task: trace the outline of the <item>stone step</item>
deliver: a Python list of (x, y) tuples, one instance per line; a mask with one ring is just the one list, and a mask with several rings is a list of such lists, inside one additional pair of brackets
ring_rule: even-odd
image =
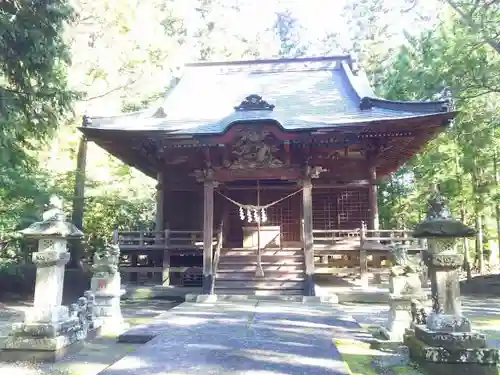
[[(261, 256), (278, 256), (282, 257), (295, 256), (304, 256), (304, 252), (300, 249), (285, 250), (275, 249), (266, 249), (261, 251)], [(247, 249), (239, 249), (237, 250), (233, 249), (221, 250), (221, 256), (254, 256), (257, 254), (257, 250)]]
[[(299, 246), (285, 246), (281, 247), (277, 246), (266, 246), (265, 249), (274, 250), (302, 250), (303, 248)], [(247, 247), (227, 246), (229, 247), (224, 247), (221, 249), (240, 250), (254, 250), (257, 248), (256, 246), (252, 247)]]
[(303, 281), (285, 281), (277, 280), (273, 281), (272, 279), (259, 281), (255, 280), (217, 280), (216, 278), (215, 287), (218, 288), (243, 289), (248, 288), (252, 288), (264, 290), (285, 289), (298, 289), (303, 288)]
[(243, 272), (245, 273), (237, 272), (231, 273), (216, 273), (216, 280), (233, 280), (246, 281), (244, 280), (253, 281), (265, 280), (268, 281), (303, 281), (305, 275), (295, 274), (290, 274), (286, 273), (281, 275), (273, 275), (265, 272), (263, 277), (256, 276), (254, 272)]
[[(269, 263), (290, 261), (295, 262), (304, 262), (304, 255), (279, 256), (269, 255), (261, 255), (261, 261)], [(230, 256), (222, 255), (219, 260), (220, 263), (231, 263), (235, 262), (250, 263), (256, 262), (257, 256), (255, 253), (250, 255), (234, 255)]]
[(273, 289), (265, 290), (254, 288), (217, 288), (217, 285), (215, 288), (215, 295), (245, 295), (268, 296), (291, 295), (297, 295), (301, 296), (305, 294), (303, 288), (295, 289), (281, 289), (275, 290)]
[[(300, 278), (305, 276), (305, 270), (280, 271), (268, 270), (269, 271), (264, 270), (265, 277), (275, 278), (276, 279), (288, 277), (295, 278)], [(218, 278), (224, 279), (229, 278), (229, 279), (237, 277), (248, 278), (252, 278), (255, 274), (255, 269), (250, 271), (228, 270), (218, 270), (216, 274)]]
[[(291, 264), (262, 263), (262, 269), (266, 272), (272, 271), (283, 272), (304, 272), (305, 268), (304, 263), (300, 262), (296, 262)], [(217, 270), (217, 272), (255, 272), (257, 268), (257, 264), (255, 263), (219, 263)]]
[[(219, 265), (256, 265), (257, 263), (256, 257), (252, 257), (244, 258), (239, 259), (234, 257), (221, 257), (219, 260)], [(266, 260), (262, 259), (261, 264), (264, 265), (303, 265), (304, 261), (300, 259), (296, 258), (286, 259), (281, 258), (277, 260)]]

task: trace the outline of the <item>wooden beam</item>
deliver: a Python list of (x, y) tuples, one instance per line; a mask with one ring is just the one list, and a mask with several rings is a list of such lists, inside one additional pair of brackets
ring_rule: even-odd
[[(319, 183), (313, 182), (313, 187), (316, 189), (338, 189), (361, 188), (366, 188), (369, 186), (369, 182), (356, 181), (357, 182), (339, 183), (330, 183), (323, 182)], [(296, 190), (299, 186), (295, 184), (280, 184), (278, 183), (273, 185), (269, 184), (264, 185), (266, 190), (285, 190), (289, 191)], [(225, 184), (220, 187), (229, 191), (252, 190), (253, 192), (256, 188), (256, 185), (235, 185)]]

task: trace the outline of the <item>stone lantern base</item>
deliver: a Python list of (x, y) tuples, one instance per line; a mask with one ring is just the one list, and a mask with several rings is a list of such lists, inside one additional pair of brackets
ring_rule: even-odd
[(429, 328), (425, 325), (416, 325), (413, 330), (407, 330), (404, 339), (404, 344), (409, 348), (410, 358), (420, 365), (431, 375), (456, 375), (460, 374), (475, 375), (495, 375), (500, 374), (498, 367), (500, 363), (500, 349), (487, 348), (485, 336), (476, 332), (464, 332), (459, 330), (453, 331), (435, 331)]
[(71, 305), (69, 309), (65, 306), (58, 306), (54, 308), (40, 309), (33, 309), (27, 312), (24, 323), (14, 323), (9, 334), (4, 341), (2, 350), (0, 352), (0, 361), (10, 362), (21, 361), (44, 362), (54, 362), (66, 354), (80, 350), (83, 346), (85, 339), (92, 338), (100, 334), (101, 322), (95, 318), (93, 297), (91, 293), (86, 292), (86, 297), (81, 297), (77, 303)]

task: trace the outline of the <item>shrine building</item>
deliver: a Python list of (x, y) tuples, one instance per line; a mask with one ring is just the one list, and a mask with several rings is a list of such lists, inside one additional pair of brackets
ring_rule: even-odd
[[(420, 150), (430, 140), (446, 128), (455, 115), (449, 101), (403, 102), (384, 100), (375, 95), (366, 78), (349, 56), (187, 64), (161, 102), (145, 110), (112, 117), (85, 117), (81, 130), (87, 138), (127, 164), (158, 180), (156, 226), (155, 231), (133, 230), (114, 234), (124, 255), (131, 254), (131, 269), (161, 274), (161, 284), (176, 283), (172, 262), (185, 254), (200, 260), (190, 265), (197, 269), (204, 293), (231, 294), (314, 294), (314, 276), (318, 271), (318, 258), (325, 256), (328, 262), (342, 252), (355, 251), (361, 272), (367, 268), (365, 246), (352, 247), (346, 239), (350, 233), (362, 237), (379, 232), (376, 182), (394, 172)], [(146, 254), (145, 262), (141, 263), (137, 254)]]

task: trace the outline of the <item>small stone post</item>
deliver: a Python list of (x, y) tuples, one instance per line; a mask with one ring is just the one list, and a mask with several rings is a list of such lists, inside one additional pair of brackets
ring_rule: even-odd
[[(34, 302), (34, 306), (28, 310), (25, 316), (24, 323), (13, 324), (12, 331), (5, 341), (5, 350), (6, 359), (2, 354), (2, 360), (35, 358), (41, 360), (52, 359), (56, 352), (81, 339), (75, 334), (81, 330), (81, 322), (69, 316), (67, 307), (61, 305), (63, 289), (65, 266), (70, 258), (70, 254), (67, 250), (67, 238), (83, 238), (83, 233), (71, 223), (66, 221), (66, 217), (62, 209), (62, 201), (55, 196), (50, 199), (47, 211), (42, 214), (43, 221), (36, 222), (20, 232), (26, 237), (38, 240), (38, 251), (32, 254), (33, 263), (37, 266)], [(17, 354), (12, 357), (14, 350)]]
[(128, 327), (124, 322), (121, 311), (120, 302), (120, 298), (126, 292), (121, 287), (121, 278), (118, 269), (120, 250), (117, 244), (107, 245), (103, 251), (94, 254), (92, 269), (94, 273), (91, 282), (91, 289), (95, 297), (95, 304), (96, 318), (101, 322), (101, 332), (104, 334), (112, 334), (121, 332)]
[(458, 270), (463, 265), (463, 254), (458, 253), (456, 247), (457, 238), (474, 236), (475, 231), (459, 221), (452, 218), (450, 213), (437, 189), (430, 200), (428, 214), (424, 221), (415, 227), (413, 237), (418, 238), (428, 238), (428, 248), (425, 258), (429, 271), (433, 304), (432, 311), (425, 321), (417, 322), (414, 326), (414, 331), (408, 331), (405, 337), (405, 344), (410, 348), (410, 357), (424, 367), (431, 374), (468, 374), (475, 375), (498, 374), (497, 365), (500, 361), (500, 350), (487, 348), (485, 336), (472, 331), (470, 321), (462, 315), (460, 301), (460, 290)]

